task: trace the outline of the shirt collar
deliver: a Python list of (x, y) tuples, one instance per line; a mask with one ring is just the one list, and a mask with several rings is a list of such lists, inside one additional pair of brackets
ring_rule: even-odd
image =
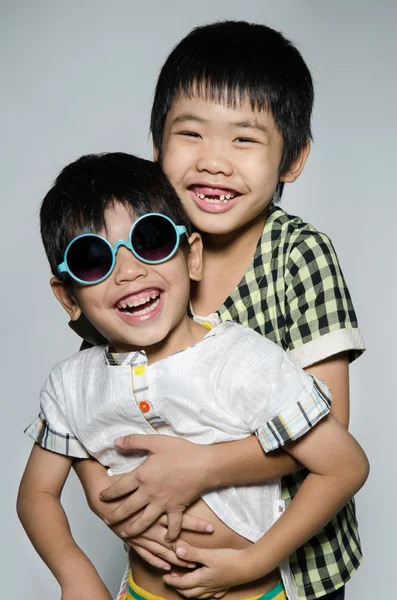
[(136, 365), (143, 364), (147, 364), (147, 359), (146, 354), (143, 350), (124, 353), (119, 353), (115, 352), (110, 345), (105, 348), (105, 360), (108, 365), (115, 366)]

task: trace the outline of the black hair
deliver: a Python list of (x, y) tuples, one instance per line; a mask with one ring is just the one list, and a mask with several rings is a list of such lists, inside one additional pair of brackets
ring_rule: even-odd
[[(105, 210), (116, 202), (120, 202), (132, 212), (135, 218), (152, 211), (164, 214), (172, 219), (176, 225), (184, 225), (190, 235), (191, 225), (179, 198), (158, 164), (124, 153), (105, 153), (101, 154), (83, 156), (63, 169), (42, 202), (40, 213), (40, 223), (42, 240), (53, 275), (58, 276), (57, 267), (63, 260), (64, 253), (69, 242), (77, 235), (87, 232), (97, 233), (105, 227)], [(186, 236), (181, 236), (181, 245), (189, 246)]]
[[(165, 120), (174, 100), (181, 96), (193, 97), (199, 94), (203, 99), (218, 102), (234, 108), (247, 99), (254, 109), (271, 111), (277, 128), (283, 136), (283, 153), (280, 169), (280, 176), (286, 172), (307, 142), (311, 139), (311, 116), (314, 98), (313, 81), (309, 70), (297, 48), (279, 32), (264, 25), (238, 21), (223, 21), (195, 28), (175, 46), (161, 69), (156, 88), (151, 114), (151, 130), (154, 145), (159, 154), (158, 159), (161, 163), (162, 142)], [(277, 199), (281, 197), (283, 184), (279, 183), (276, 193)]]

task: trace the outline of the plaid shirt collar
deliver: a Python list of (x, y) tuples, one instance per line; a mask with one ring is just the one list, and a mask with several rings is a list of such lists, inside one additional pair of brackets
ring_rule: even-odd
[(129, 365), (133, 366), (141, 364), (147, 364), (146, 352), (142, 351), (136, 351), (124, 353), (119, 353), (114, 351), (110, 345), (105, 348), (104, 354), (106, 363), (111, 366), (124, 366)]

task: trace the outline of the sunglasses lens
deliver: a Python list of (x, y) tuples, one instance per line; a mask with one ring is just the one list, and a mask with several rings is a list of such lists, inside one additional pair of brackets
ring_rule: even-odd
[(70, 272), (77, 278), (85, 282), (94, 282), (100, 280), (108, 274), (112, 265), (112, 253), (108, 245), (102, 240), (95, 236), (88, 235), (77, 239), (73, 242), (68, 251), (67, 258), (67, 262)]
[(136, 253), (145, 261), (153, 262), (166, 260), (173, 252), (177, 244), (177, 235), (172, 223), (162, 216), (151, 215), (140, 220), (136, 225), (133, 231), (131, 242)]

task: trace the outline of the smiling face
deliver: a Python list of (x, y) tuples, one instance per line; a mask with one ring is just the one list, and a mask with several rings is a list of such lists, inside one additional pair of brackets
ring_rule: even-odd
[[(199, 280), (201, 275), (201, 240), (197, 233), (190, 237), (190, 251), (187, 255), (180, 247), (170, 260), (157, 265), (151, 265), (141, 262), (126, 248), (122, 246), (118, 249), (114, 271), (103, 281), (94, 285), (73, 284), (72, 293), (58, 278), (53, 278), (51, 282), (55, 294), (74, 321), (83, 313), (94, 326), (112, 345), (118, 352), (150, 348), (149, 353), (160, 353), (160, 358), (195, 343), (196, 324), (186, 315), (190, 289), (190, 279)], [(131, 226), (135, 219), (124, 205), (116, 203), (105, 211), (106, 229), (99, 233), (113, 245), (119, 240), (127, 240)]]
[(290, 182), (295, 180), (302, 170), (309, 150), (307, 145), (298, 160), (281, 177), (279, 171), (282, 157), (283, 141), (270, 112), (263, 110), (253, 110), (248, 102), (241, 102), (239, 106), (232, 108), (196, 97), (181, 97), (173, 103), (165, 121), (162, 150), (162, 167), (181, 199), (191, 221), (199, 230), (208, 234), (228, 234), (265, 219), (268, 206), (272, 199), (279, 181)]

